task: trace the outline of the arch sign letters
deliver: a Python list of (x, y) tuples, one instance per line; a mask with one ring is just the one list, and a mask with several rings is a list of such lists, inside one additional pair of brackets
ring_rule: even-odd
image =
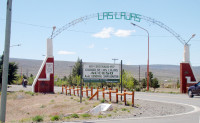
[(120, 81), (120, 66), (116, 64), (96, 64), (92, 63), (92, 64), (85, 63), (84, 65), (83, 63), (83, 78), (84, 82), (105, 82), (116, 83)]
[(133, 13), (121, 12), (103, 12), (103, 14), (98, 13), (98, 20), (111, 19), (120, 19), (129, 20), (133, 20), (139, 22), (140, 22), (141, 18), (140, 17), (141, 15)]

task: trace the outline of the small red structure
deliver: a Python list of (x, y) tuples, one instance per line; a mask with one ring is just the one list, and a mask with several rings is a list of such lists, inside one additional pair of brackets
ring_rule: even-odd
[(190, 65), (190, 63), (180, 63), (180, 92), (183, 93), (187, 93), (187, 87), (188, 87), (197, 83), (193, 73), (192, 69)]
[(32, 90), (33, 92), (50, 93), (54, 93), (54, 63), (53, 50), (52, 39), (47, 39), (47, 54), (45, 59), (42, 64), (40, 68), (32, 85)]
[[(187, 93), (187, 89), (188, 87), (193, 85), (197, 83), (191, 67), (190, 62), (190, 54), (189, 49), (190, 45), (187, 43), (189, 42), (185, 43), (184, 48), (184, 58), (182, 63), (180, 63), (180, 92), (183, 93)], [(192, 35), (192, 39), (194, 36), (196, 35)]]

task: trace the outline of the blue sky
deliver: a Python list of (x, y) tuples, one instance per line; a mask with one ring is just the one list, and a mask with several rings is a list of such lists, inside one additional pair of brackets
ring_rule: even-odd
[[(128, 12), (143, 15), (154, 19), (163, 23), (172, 29), (187, 41), (193, 33), (197, 35), (191, 40), (190, 55), (192, 66), (200, 66), (199, 48), (200, 44), (200, 13), (199, 0), (130, 0), (50, 0), (13, 0), (12, 22), (11, 41), (11, 45), (21, 44), (21, 47), (11, 47), (10, 52), (10, 57), (13, 58), (38, 59), (43, 60), (46, 53), (46, 40), (51, 34), (53, 25), (58, 29), (76, 19), (85, 16), (96, 13), (109, 12)], [(54, 51), (55, 60), (74, 61), (79, 57), (85, 62), (100, 62), (113, 63), (113, 58), (119, 59), (118, 62), (122, 59), (124, 64), (139, 65), (143, 65), (147, 64), (147, 36), (146, 32), (129, 24), (132, 22), (148, 30), (150, 34), (150, 64), (167, 64), (178, 65), (183, 59), (183, 45), (170, 33), (157, 25), (144, 20), (139, 22), (125, 20), (121, 19), (117, 20), (100, 20), (96, 17), (77, 24), (64, 31), (53, 39)], [(1, 0), (0, 3), (0, 53), (3, 52), (5, 37), (6, 0)]]

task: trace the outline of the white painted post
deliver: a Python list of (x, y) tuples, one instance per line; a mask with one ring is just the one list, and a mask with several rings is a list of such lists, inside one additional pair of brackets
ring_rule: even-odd
[(190, 63), (190, 54), (189, 49), (190, 45), (189, 44), (185, 44), (184, 47), (184, 57), (183, 62), (186, 63)]

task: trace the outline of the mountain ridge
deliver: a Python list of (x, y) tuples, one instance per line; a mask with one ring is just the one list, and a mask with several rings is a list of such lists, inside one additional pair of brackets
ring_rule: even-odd
[[(154, 77), (158, 78), (161, 82), (167, 81), (170, 82), (177, 82), (178, 79), (179, 81), (180, 71), (180, 66), (178, 65), (173, 65), (157, 64), (153, 64), (151, 65), (150, 66), (150, 71), (153, 73)], [(18, 64), (19, 69), (18, 70), (18, 74), (24, 74), (30, 76), (30, 74), (36, 75), (43, 61), (44, 60), (26, 59), (14, 58), (10, 58), (10, 62), (14, 62)], [(71, 73), (72, 69), (72, 67), (75, 63), (75, 61), (65, 61), (55, 60), (54, 65), (55, 75), (60, 78), (67, 76)], [(123, 64), (123, 69), (124, 69), (129, 72), (138, 80), (139, 80), (139, 66), (140, 66), (140, 80), (145, 77), (145, 74), (147, 67), (146, 65), (126, 65)], [(200, 66), (193, 66), (192, 68), (194, 73), (197, 80), (197, 81), (200, 80)], [(85, 62), (88, 63), (98, 63), (96, 62)], [(110, 63), (105, 63), (108, 64), (112, 64)]]

